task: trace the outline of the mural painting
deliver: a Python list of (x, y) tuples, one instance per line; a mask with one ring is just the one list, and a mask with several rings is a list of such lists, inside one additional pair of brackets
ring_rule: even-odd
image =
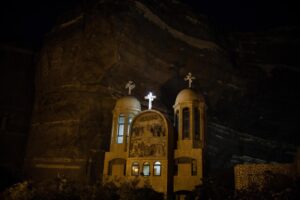
[(167, 142), (166, 144), (167, 136), (166, 138), (167, 127), (162, 116), (155, 112), (145, 112), (136, 118), (132, 125), (131, 133), (131, 137), (129, 151), (129, 157), (151, 157), (155, 156), (157, 157), (161, 157), (166, 155), (166, 148)]

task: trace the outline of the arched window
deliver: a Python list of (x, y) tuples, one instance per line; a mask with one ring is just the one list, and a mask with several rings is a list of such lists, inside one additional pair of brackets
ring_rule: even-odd
[(200, 139), (200, 113), (198, 108), (194, 108), (194, 120), (195, 130), (194, 139), (197, 141), (201, 140)]
[(185, 108), (183, 109), (182, 120), (182, 139), (187, 139), (189, 138), (190, 124), (190, 115), (189, 108)]
[(118, 118), (118, 122), (117, 137), (117, 143), (119, 144), (123, 143), (124, 130), (125, 126), (125, 116), (122, 114), (120, 114)]
[(143, 165), (143, 176), (150, 176), (150, 163), (149, 162), (145, 162)]
[(154, 164), (153, 169), (153, 175), (156, 176), (160, 176), (161, 174), (161, 167), (162, 167), (160, 162), (158, 161), (157, 160)]
[(135, 162), (132, 163), (131, 171), (131, 175), (134, 176), (138, 176), (139, 174), (139, 163)]

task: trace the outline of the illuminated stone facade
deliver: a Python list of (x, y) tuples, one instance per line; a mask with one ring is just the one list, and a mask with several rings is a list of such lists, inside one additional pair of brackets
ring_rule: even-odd
[(130, 124), (134, 116), (136, 116), (141, 110), (141, 106), (139, 101), (135, 97), (127, 96), (129, 97), (124, 97), (118, 100), (115, 107), (113, 111), (113, 116), (112, 131), (110, 147), (110, 151), (105, 153), (104, 174), (105, 181), (112, 181), (116, 182), (124, 180), (124, 176), (126, 169), (127, 152), (129, 131)]
[[(202, 184), (203, 172), (203, 155), (205, 124), (205, 106), (204, 97), (197, 95), (192, 89), (183, 89), (177, 96), (174, 106), (174, 128), (168, 119), (160, 112), (152, 109), (141, 111), (139, 102), (133, 97), (124, 97), (118, 101), (113, 112), (113, 125), (111, 138), (110, 151), (105, 153), (104, 169), (103, 174), (103, 181), (107, 182), (114, 181), (117, 185), (125, 181), (134, 180), (139, 180), (138, 186), (142, 187), (146, 185), (150, 184), (153, 189), (159, 192), (163, 192), (168, 198), (174, 192), (179, 199), (195, 188), (195, 186)], [(124, 98), (131, 98), (131, 100), (126, 102), (128, 106), (122, 104), (120, 110), (120, 101), (124, 102)], [(128, 118), (129, 114), (134, 117)]]
[(172, 129), (168, 121), (160, 112), (153, 110), (146, 110), (141, 113), (134, 119), (130, 136), (129, 150), (128, 153), (126, 175), (131, 179), (139, 178), (141, 187), (142, 186), (149, 183), (156, 191), (163, 192), (171, 191), (171, 186), (167, 183), (171, 181), (172, 171), (171, 167), (172, 161)]
[(202, 183), (203, 173), (203, 151), (204, 143), (205, 121), (205, 107), (204, 98), (196, 94), (193, 90), (189, 89), (183, 89), (177, 96), (174, 107), (175, 119), (175, 147), (174, 153), (175, 165), (174, 170), (175, 174), (174, 179), (174, 191), (180, 193), (186, 191), (190, 191), (194, 189), (195, 185), (198, 185)]

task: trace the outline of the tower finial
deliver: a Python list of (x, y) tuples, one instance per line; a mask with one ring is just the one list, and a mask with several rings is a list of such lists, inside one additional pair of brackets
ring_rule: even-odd
[(125, 87), (127, 90), (128, 88), (128, 95), (131, 95), (131, 91), (135, 88), (135, 85), (133, 81), (128, 81), (128, 82)]
[(148, 108), (149, 110), (152, 109), (152, 101), (155, 101), (153, 100), (157, 97), (153, 95), (152, 92), (148, 92), (150, 93), (146, 96), (145, 95), (145, 99), (148, 99), (149, 104), (148, 102)]
[(191, 72), (189, 72), (184, 79), (186, 82), (187, 80), (189, 84), (189, 88), (191, 88), (192, 81), (196, 78), (192, 76)]

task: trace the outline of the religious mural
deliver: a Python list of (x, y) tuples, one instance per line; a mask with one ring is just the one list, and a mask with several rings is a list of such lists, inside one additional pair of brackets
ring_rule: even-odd
[(151, 112), (146, 112), (137, 117), (135, 121), (133, 122), (131, 132), (131, 138), (129, 148), (129, 157), (154, 157), (152, 156), (160, 157), (165, 156), (167, 152), (166, 146), (167, 144), (167, 127), (165, 123), (163, 118), (158, 113), (149, 111)]

